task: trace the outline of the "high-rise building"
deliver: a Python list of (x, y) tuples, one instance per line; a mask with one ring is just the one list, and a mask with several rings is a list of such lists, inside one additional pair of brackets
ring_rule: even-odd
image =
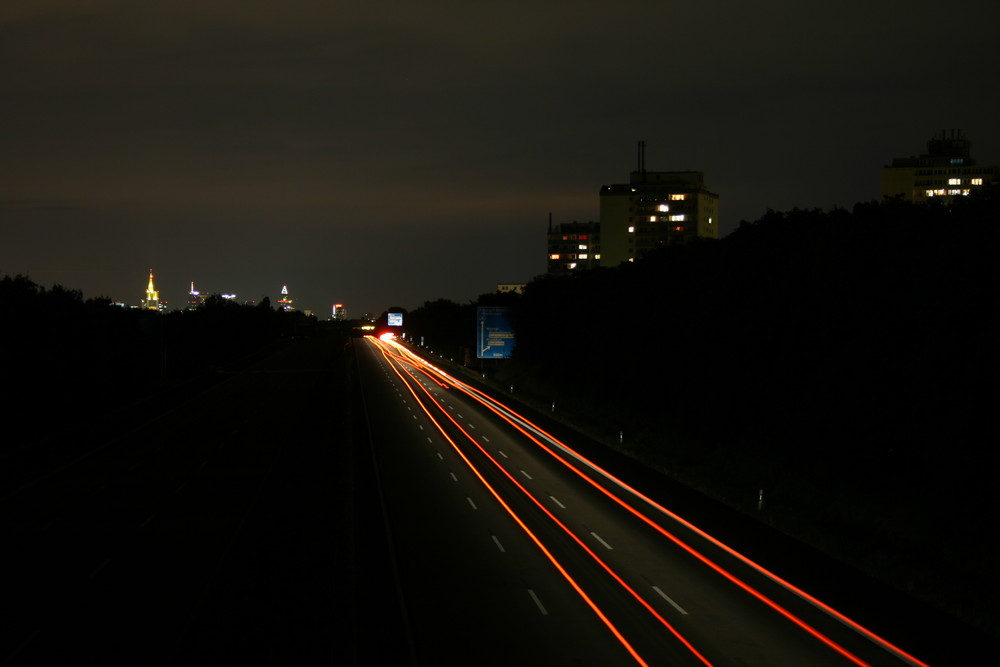
[(195, 289), (193, 280), (190, 285), (187, 309), (192, 310), (204, 305), (205, 297), (200, 291)]
[(347, 318), (347, 314), (346, 305), (337, 303), (339, 304), (333, 304), (332, 311), (332, 319), (339, 321), (345, 321)]
[(719, 220), (719, 196), (706, 188), (703, 173), (696, 171), (646, 171), (644, 161), (645, 142), (640, 142), (637, 170), (630, 173), (628, 184), (603, 185), (600, 191), (600, 231), (602, 247), (601, 266), (616, 266), (623, 262), (631, 261), (660, 246), (697, 237), (718, 238)]
[(599, 266), (601, 259), (601, 235), (600, 224), (596, 222), (577, 222), (563, 223), (553, 226), (550, 214), (547, 242), (548, 256), (547, 273), (564, 274)]
[(922, 202), (937, 198), (948, 200), (956, 196), (966, 196), (976, 189), (998, 180), (1000, 169), (996, 166), (980, 166), (971, 155), (971, 143), (960, 130), (943, 131), (938, 135), (934, 135), (927, 143), (927, 152), (918, 157), (894, 158), (890, 164), (881, 169), (881, 197), (900, 196), (907, 201)]
[(142, 302), (142, 308), (150, 310), (160, 310), (160, 303), (158, 293), (154, 286), (154, 277), (152, 269), (150, 269), (148, 285), (146, 290), (146, 294), (145, 298)]
[(281, 291), (281, 298), (277, 302), (281, 310), (290, 311), (294, 310), (293, 301), (289, 295), (287, 286), (283, 284)]

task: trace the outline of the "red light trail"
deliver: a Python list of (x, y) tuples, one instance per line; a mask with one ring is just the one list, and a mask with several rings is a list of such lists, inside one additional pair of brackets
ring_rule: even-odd
[[(420, 371), (439, 386), (454, 388), (486, 407), (537, 446), (605, 496), (718, 574), (854, 664), (867, 665), (863, 660), (763, 593), (748, 584), (701, 553), (646, 514), (608, 489), (545, 443), (542, 438), (592, 471), (773, 581), (903, 660), (919, 667), (929, 666), (738, 552), (646, 496), (584, 457), (515, 411), (478, 390), (450, 376), (394, 341), (387, 341), (390, 345), (380, 345), (383, 354)], [(711, 664), (617, 574), (550, 512), (462, 427), (416, 379), (408, 369), (407, 373), (428, 398), (477, 449), (523, 493), (563, 530), (666, 627), (695, 655), (706, 664)], [(428, 416), (454, 448), (459, 449), (434, 419), (409, 383), (399, 375)]]

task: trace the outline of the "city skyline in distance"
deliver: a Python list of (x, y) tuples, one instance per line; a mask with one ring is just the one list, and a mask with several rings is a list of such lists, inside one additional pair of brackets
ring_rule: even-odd
[(600, 185), (625, 182), (634, 166), (635, 141), (645, 140), (647, 169), (700, 171), (720, 198), (720, 237), (771, 209), (830, 208), (878, 198), (880, 169), (894, 158), (921, 152), (927, 139), (944, 128), (963, 128), (980, 163), (998, 163), (1000, 132), (992, 118), (1000, 93), (983, 78), (1000, 63), (992, 43), (996, 3), (964, 2), (955, 7), (958, 30), (941, 31), (937, 15), (910, 1), (820, 8), (777, 2), (751, 8), (673, 7), (643, 1), (616, 8), (584, 3), (570, 15), (554, 3), (540, 2), (529, 17), (488, 7), (443, 4), (340, 8), (299, 3), (282, 6), (151, 2), (137, 9), (109, 1), (68, 3), (12, 1), (0, 8), (9, 145), (0, 160), (0, 274), (26, 274), (41, 285), (58, 285), (129, 301), (151, 266), (165, 300), (182, 301), (191, 280), (257, 300), (288, 283), (301, 307), (323, 315), (337, 301), (355, 315), (442, 297), (464, 302), (503, 283), (521, 283), (545, 272), (545, 236), (549, 212), (555, 224), (598, 219)]

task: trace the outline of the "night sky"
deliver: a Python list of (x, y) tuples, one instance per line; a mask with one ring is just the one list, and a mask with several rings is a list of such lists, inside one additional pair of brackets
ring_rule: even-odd
[(1000, 51), (996, 44), (1000, 5), (995, 1), (696, 2), (442, 2), (147, 0), (1, 0), (0, 5), (0, 274), (25, 274), (44, 286), (57, 284), (137, 304), (153, 267), (162, 297), (179, 307), (192, 279), (202, 290), (234, 292), (242, 299), (276, 298), (285, 283), (299, 306), (326, 316), (332, 303), (343, 302), (352, 317), (442, 297), (464, 302), (505, 282), (525, 282), (544, 271), (546, 221), (598, 220), (598, 187), (626, 181), (636, 162), (636, 141), (645, 139), (647, 170), (703, 170), (708, 188), (720, 194), (722, 234), (772, 208), (848, 206), (878, 197), (879, 169), (895, 157), (920, 154), (933, 132), (961, 127), (984, 165), (1000, 163)]

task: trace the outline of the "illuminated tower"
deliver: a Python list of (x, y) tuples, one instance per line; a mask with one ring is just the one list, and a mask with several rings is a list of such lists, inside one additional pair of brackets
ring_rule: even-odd
[(160, 306), (158, 292), (154, 286), (154, 278), (152, 269), (150, 269), (148, 285), (146, 291), (146, 296), (142, 303), (142, 308), (150, 310), (159, 310)]
[(188, 309), (191, 310), (195, 309), (204, 304), (204, 296), (201, 295), (199, 291), (195, 289), (194, 283), (192, 280), (190, 288), (188, 302)]
[(281, 291), (282, 296), (277, 302), (281, 310), (289, 311), (294, 310), (292, 303), (292, 299), (288, 295), (288, 291), (287, 286), (283, 285)]

